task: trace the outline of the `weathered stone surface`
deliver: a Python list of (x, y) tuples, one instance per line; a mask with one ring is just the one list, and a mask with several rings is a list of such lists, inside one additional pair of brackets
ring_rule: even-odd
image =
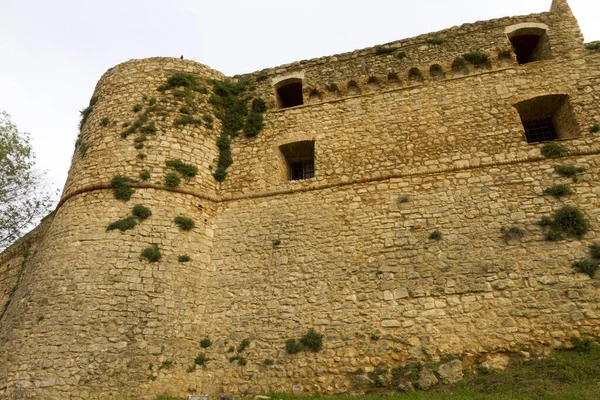
[[(507, 353), (543, 345), (542, 351), (563, 345), (571, 336), (600, 336), (600, 291), (596, 281), (573, 270), (572, 261), (587, 256), (589, 244), (597, 240), (600, 217), (600, 142), (589, 126), (600, 123), (600, 53), (586, 51), (576, 23), (564, 5), (551, 12), (471, 24), (393, 43), (408, 56), (400, 61), (394, 54), (377, 55), (373, 48), (274, 68), (242, 76), (268, 104), (263, 131), (255, 138), (235, 137), (231, 145), (233, 163), (224, 182), (213, 180), (220, 122), (174, 127), (184, 100), (156, 91), (175, 71), (193, 74), (203, 85), (225, 76), (195, 62), (161, 58), (128, 61), (107, 71), (94, 90), (98, 100), (80, 135), (89, 147), (85, 157), (75, 151), (60, 207), (43, 225), (0, 255), (0, 396), (8, 398), (151, 399), (162, 392), (184, 397), (188, 392), (241, 395), (281, 391), (301, 393), (345, 393), (353, 391), (352, 373), (408, 365), (450, 354)], [(567, 94), (578, 133), (560, 142), (571, 152), (561, 160), (540, 158), (541, 144), (528, 144), (516, 105), (535, 96)], [(569, 183), (574, 192), (566, 201), (582, 209), (592, 230), (581, 238), (549, 243), (536, 222), (565, 204), (543, 193), (553, 183)], [(546, 23), (552, 58), (521, 65), (499, 56), (498, 49), (510, 47), (505, 30), (519, 23)], [(315, 140), (315, 178), (288, 182), (280, 145)], [(138, 150), (132, 138), (122, 139), (123, 124), (137, 120), (132, 106), (142, 102), (145, 108), (154, 97), (160, 114), (150, 116), (157, 129)], [(301, 73), (305, 105), (278, 110), (274, 80)], [(200, 172), (174, 189), (164, 187), (165, 162), (174, 158), (196, 165)], [(301, 338), (311, 327), (324, 335), (322, 351), (286, 354), (285, 340)], [(105, 231), (109, 224), (129, 215), (134, 204), (149, 206), (153, 215), (127, 232)], [(491, 63), (486, 67), (452, 71), (453, 59), (473, 50), (486, 51)], [(135, 191), (129, 203), (116, 200), (109, 185), (115, 174), (132, 178)], [(576, 182), (555, 174), (555, 165), (571, 164), (587, 168)], [(440, 366), (440, 378), (447, 383), (461, 377), (460, 361)], [(160, 248), (162, 259), (152, 264), (140, 258), (141, 250), (155, 244)], [(204, 93), (194, 99), (198, 117), (215, 113)], [(521, 226), (526, 236), (505, 241), (500, 228)], [(180, 231), (172, 219), (185, 215), (196, 222), (192, 231)], [(408, 78), (411, 67), (420, 69), (424, 80)], [(208, 360), (203, 368), (193, 362), (202, 352)], [(502, 357), (490, 359), (490, 368), (503, 365)], [(208, 336), (213, 344), (202, 349), (198, 342)], [(427, 43), (432, 36), (445, 39), (442, 45)], [(146, 169), (152, 177), (146, 182), (137, 178)], [(245, 338), (251, 344), (238, 354), (237, 349)], [(435, 229), (441, 232), (441, 240), (429, 239)], [(189, 255), (190, 262), (178, 262), (180, 255)], [(398, 386), (410, 391), (410, 381)]]
[(462, 364), (460, 360), (454, 360), (447, 363), (442, 364), (439, 366), (437, 371), (439, 375), (442, 382), (449, 384), (450, 383), (454, 383), (460, 381), (463, 377)]
[(434, 372), (428, 369), (423, 369), (420, 373), (418, 382), (420, 390), (421, 389), (427, 389), (437, 384), (439, 381), (436, 376)]

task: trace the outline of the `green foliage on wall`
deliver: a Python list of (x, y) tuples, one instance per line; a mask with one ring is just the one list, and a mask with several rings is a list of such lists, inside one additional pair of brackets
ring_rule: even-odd
[(113, 194), (116, 199), (124, 201), (128, 201), (131, 197), (134, 192), (134, 190), (130, 188), (129, 183), (129, 179), (123, 176), (118, 175), (113, 177), (110, 184), (113, 189)]
[(161, 254), (159, 250), (158, 245), (154, 244), (152, 247), (146, 248), (141, 252), (141, 257), (152, 263), (157, 262), (161, 259)]

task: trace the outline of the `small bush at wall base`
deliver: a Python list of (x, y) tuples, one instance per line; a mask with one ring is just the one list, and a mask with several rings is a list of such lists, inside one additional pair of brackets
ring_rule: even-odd
[(310, 328), (308, 332), (300, 338), (300, 342), (303, 347), (313, 352), (317, 352), (322, 349), (323, 337), (325, 335), (317, 333), (314, 328)]
[(124, 201), (128, 201), (131, 197), (134, 192), (129, 186), (129, 179), (125, 177), (117, 175), (113, 177), (110, 184), (113, 189), (113, 194), (116, 199)]
[(173, 220), (180, 230), (184, 231), (188, 231), (192, 230), (195, 226), (195, 224), (193, 220), (189, 218), (181, 216), (179, 216), (174, 218), (174, 220)]
[(513, 226), (509, 228), (503, 227), (501, 228), (501, 232), (503, 236), (505, 243), (508, 244), (511, 239), (517, 240), (521, 240), (524, 236), (525, 234), (523, 230), (519, 227), (517, 226)]
[(302, 349), (302, 345), (295, 339), (287, 339), (285, 343), (285, 349), (287, 354), (295, 354), (299, 353)]
[(559, 166), (555, 166), (554, 168), (556, 173), (561, 176), (565, 177), (572, 178), (574, 182), (578, 182), (578, 175), (581, 173), (585, 172), (586, 169), (583, 167), (579, 167), (572, 165), (563, 165)]
[(600, 132), (600, 124), (594, 124), (589, 128), (589, 132), (592, 133), (596, 133)]
[(562, 197), (573, 193), (568, 184), (556, 184), (544, 190), (544, 193), (551, 196), (556, 197)]
[(110, 224), (107, 228), (108, 229), (105, 230), (110, 231), (118, 229), (122, 232), (133, 228), (137, 225), (135, 218), (130, 216), (124, 219), (119, 220)]
[(191, 261), (191, 258), (189, 256), (185, 255), (180, 255), (178, 258), (178, 262), (183, 263)]
[(142, 205), (135, 205), (132, 210), (132, 212), (133, 216), (137, 217), (140, 221), (142, 221), (146, 219), (152, 215), (151, 211), (146, 207)]
[(145, 249), (141, 252), (141, 257), (146, 259), (148, 261), (153, 263), (154, 262), (158, 262), (161, 258), (161, 254), (157, 245), (155, 243), (153, 246)]
[(568, 154), (568, 150), (563, 146), (554, 142), (550, 142), (544, 145), (540, 148), (541, 153), (544, 157), (553, 158), (565, 156)]
[(441, 240), (442, 236), (442, 233), (438, 230), (434, 230), (434, 231), (430, 233), (429, 238), (430, 240), (434, 240), (438, 241)]
[(211, 346), (212, 345), (212, 341), (208, 338), (205, 338), (200, 341), (200, 346), (203, 348), (207, 348)]
[(600, 267), (600, 261), (594, 260), (589, 260), (578, 260), (573, 263), (573, 268), (578, 272), (587, 274), (591, 278), (593, 278)]
[(180, 185), (181, 180), (177, 174), (175, 173), (168, 173), (165, 177), (165, 185), (168, 187), (176, 187)]

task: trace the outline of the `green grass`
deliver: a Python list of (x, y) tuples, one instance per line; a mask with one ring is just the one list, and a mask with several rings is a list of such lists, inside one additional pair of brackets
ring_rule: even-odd
[(272, 399), (283, 400), (316, 400), (320, 399), (353, 400), (441, 400), (449, 399), (460, 400), (478, 399), (483, 400), (523, 400), (544, 399), (555, 400), (596, 399), (600, 390), (600, 352), (596, 344), (588, 345), (588, 341), (582, 340), (575, 350), (560, 350), (545, 359), (525, 361), (502, 372), (493, 372), (471, 376), (456, 384), (443, 386), (427, 391), (418, 391), (407, 393), (368, 394), (354, 397), (350, 396), (324, 396), (320, 395), (300, 396), (278, 393), (269, 395)]

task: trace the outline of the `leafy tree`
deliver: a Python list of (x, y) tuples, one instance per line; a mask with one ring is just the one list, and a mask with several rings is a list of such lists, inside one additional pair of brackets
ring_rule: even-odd
[(27, 133), (19, 132), (16, 126), (10, 119), (10, 115), (0, 109), (0, 252), (20, 236), (43, 216), (47, 214), (53, 205), (53, 196), (46, 190), (42, 174), (34, 169), (35, 159), (30, 143), (29, 135)]

